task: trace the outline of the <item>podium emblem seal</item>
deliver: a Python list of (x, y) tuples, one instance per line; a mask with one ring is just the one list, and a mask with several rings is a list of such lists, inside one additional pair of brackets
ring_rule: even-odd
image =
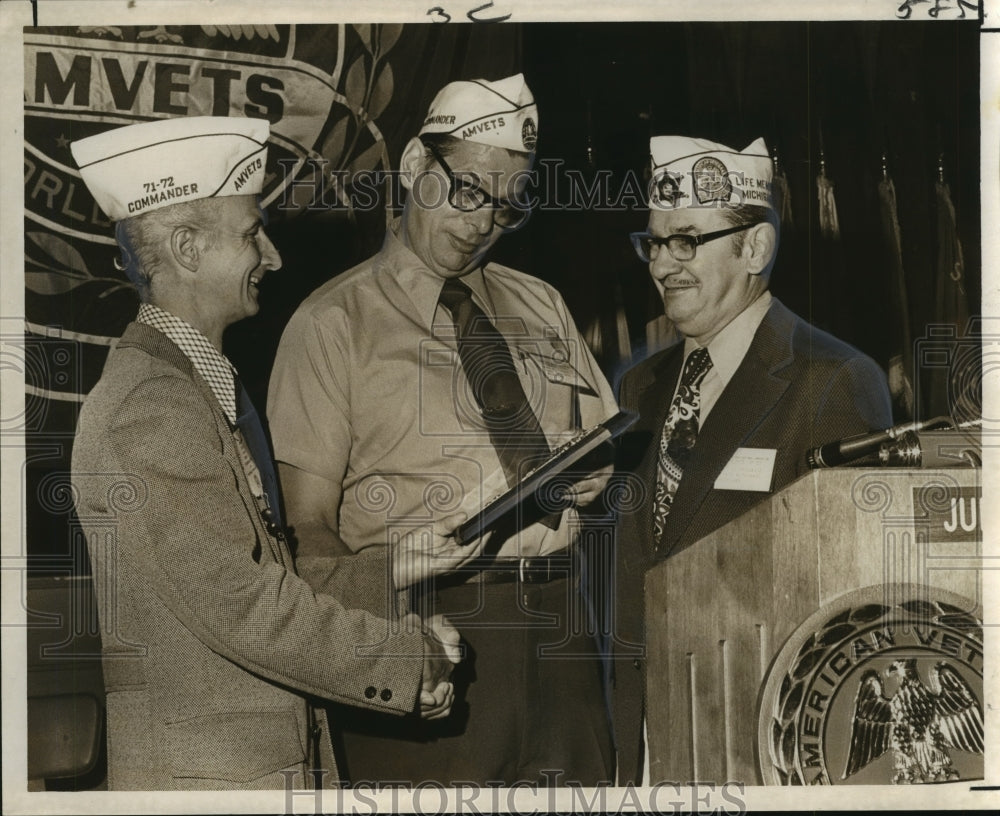
[(909, 584), (883, 584), (848, 592), (814, 613), (792, 634), (772, 663), (761, 694), (758, 721), (758, 757), (763, 783), (781, 785), (842, 784), (918, 784), (980, 779), (984, 776), (983, 675), (983, 627), (974, 602), (945, 590)]

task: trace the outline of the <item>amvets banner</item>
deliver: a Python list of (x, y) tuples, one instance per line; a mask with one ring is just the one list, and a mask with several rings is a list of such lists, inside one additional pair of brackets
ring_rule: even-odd
[[(516, 27), (461, 25), (243, 25), (52, 27), (26, 29), (24, 36), (24, 192), (26, 332), (23, 353), (27, 398), (24, 420), (30, 448), (46, 448), (29, 454), (29, 469), (67, 468), (79, 404), (100, 375), (108, 350), (137, 311), (137, 297), (123, 274), (116, 270), (113, 228), (83, 184), (69, 148), (71, 142), (110, 128), (140, 121), (198, 115), (257, 117), (270, 122), (270, 139), (262, 198), (270, 221), (294, 241), (294, 222), (353, 216), (359, 200), (346, 183), (359, 171), (390, 171), (408, 137), (415, 135), (432, 96), (450, 80), (473, 76), (503, 76), (516, 71), (521, 33)], [(380, 233), (386, 222), (384, 187), (368, 190), (368, 217), (358, 220), (357, 229)], [(336, 261), (323, 256), (316, 263), (336, 275)], [(358, 242), (378, 246), (379, 233)]]

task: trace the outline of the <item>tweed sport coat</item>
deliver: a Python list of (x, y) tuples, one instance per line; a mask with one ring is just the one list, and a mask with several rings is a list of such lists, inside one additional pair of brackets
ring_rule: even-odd
[[(641, 418), (620, 443), (619, 470), (637, 475), (645, 489), (645, 502), (634, 512), (621, 515), (616, 532), (615, 645), (613, 708), (620, 783), (638, 782), (641, 772), (645, 674), (643, 612), (644, 603), (643, 576), (653, 563), (678, 553), (745, 512), (806, 472), (806, 451), (812, 447), (855, 434), (891, 426), (891, 403), (885, 375), (875, 362), (847, 344), (813, 327), (774, 298), (743, 360), (701, 428), (671, 508), (659, 548), (654, 547), (652, 510), (659, 440), (682, 365), (683, 342), (651, 356), (626, 372), (619, 387), (621, 409), (639, 412)], [(717, 477), (739, 447), (777, 449), (771, 492), (713, 490)]]
[[(337, 781), (329, 734), (316, 732), (313, 723), (324, 729), (326, 716), (308, 698), (317, 697), (403, 714), (415, 709), (422, 670), (423, 638), (397, 620), (384, 547), (345, 559), (328, 559), (312, 590), (296, 573), (286, 542), (267, 532), (250, 489), (228, 422), (211, 390), (177, 346), (158, 330), (133, 322), (110, 354), (100, 381), (87, 398), (81, 412), (73, 455), (73, 481), (78, 515), (90, 554), (101, 625), (108, 722), (108, 776), (110, 789), (272, 789), (286, 786), (282, 770), (303, 772), (316, 745), (327, 785)], [(311, 775), (299, 775), (295, 787), (311, 787)]]

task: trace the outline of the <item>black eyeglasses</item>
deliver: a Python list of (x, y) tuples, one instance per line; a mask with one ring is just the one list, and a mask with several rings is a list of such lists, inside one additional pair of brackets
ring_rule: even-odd
[(664, 237), (652, 235), (647, 232), (635, 232), (630, 234), (630, 239), (637, 254), (642, 261), (648, 263), (657, 258), (660, 246), (666, 246), (672, 257), (679, 261), (686, 261), (691, 260), (696, 256), (697, 247), (710, 241), (748, 229), (756, 225), (756, 223), (749, 223), (698, 235), (682, 234), (674, 234)]
[(476, 211), (487, 205), (491, 207), (495, 224), (504, 230), (511, 231), (522, 227), (530, 217), (531, 212), (530, 205), (525, 202), (515, 202), (495, 198), (475, 183), (476, 177), (475, 173), (464, 174), (470, 178), (463, 178), (452, 170), (436, 146), (431, 142), (420, 140), (430, 151), (437, 162), (449, 177), (449, 187), (448, 200), (450, 205), (463, 212), (471, 212)]

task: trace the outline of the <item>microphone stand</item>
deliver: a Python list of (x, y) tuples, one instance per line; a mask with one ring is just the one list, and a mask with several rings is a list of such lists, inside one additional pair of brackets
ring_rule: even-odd
[[(809, 467), (815, 469), (849, 465), (854, 466), (874, 465), (915, 467), (954, 466), (956, 457), (945, 456), (942, 464), (937, 456), (928, 458), (921, 445), (921, 437), (930, 441), (929, 433), (937, 432), (938, 441), (944, 442), (941, 436), (980, 426), (983, 420), (975, 419), (957, 424), (948, 416), (941, 416), (920, 422), (911, 422), (891, 427), (882, 431), (854, 436), (807, 450), (806, 461)], [(978, 437), (973, 446), (963, 458), (974, 465), (981, 462), (981, 457), (977, 452), (981, 447)]]

